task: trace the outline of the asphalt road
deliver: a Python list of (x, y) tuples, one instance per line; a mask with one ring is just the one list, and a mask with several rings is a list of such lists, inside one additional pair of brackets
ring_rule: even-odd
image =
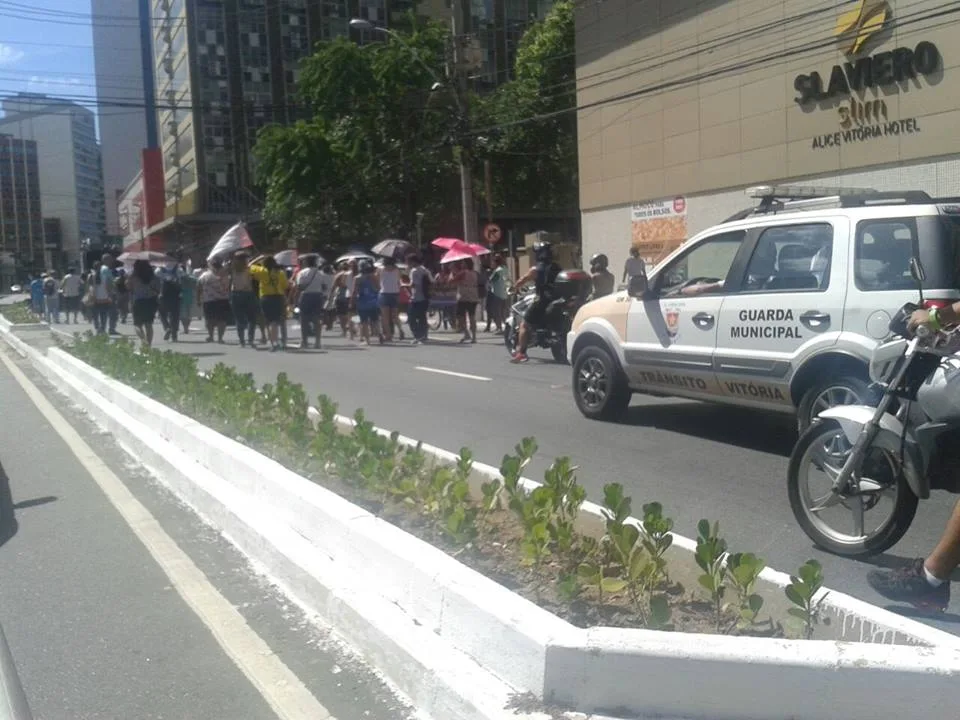
[[(174, 344), (157, 341), (156, 347), (169, 347), (197, 356), (203, 369), (222, 361), (254, 374), (260, 382), (272, 381), (281, 370), (305, 385), (311, 397), (324, 393), (338, 402), (342, 413), (351, 414), (360, 407), (375, 424), (453, 451), (469, 446), (479, 460), (496, 466), (523, 436), (535, 436), (541, 450), (529, 474), (538, 478), (553, 459), (566, 454), (580, 467), (579, 478), (593, 500), (601, 497), (604, 483), (621, 482), (634, 499), (634, 509), (649, 501), (661, 501), (679, 533), (693, 537), (698, 519), (717, 520), (732, 550), (757, 552), (774, 568), (790, 573), (811, 557), (822, 561), (828, 586), (874, 603), (886, 604), (864, 581), (870, 563), (834, 557), (816, 550), (794, 521), (785, 493), (787, 459), (796, 437), (793, 421), (785, 417), (679, 400), (636, 396), (623, 424), (591, 422), (580, 415), (571, 399), (571, 368), (553, 363), (546, 351), (532, 351), (529, 364), (511, 365), (500, 338), (481, 333), (478, 345), (460, 345), (451, 333), (433, 335), (438, 341), (422, 347), (405, 344), (367, 348), (336, 336), (325, 339), (325, 350), (271, 353), (263, 349), (239, 348), (235, 334), (228, 334), (227, 344), (205, 343), (205, 333), (195, 331)], [(941, 492), (921, 505), (911, 531), (890, 553), (870, 560), (871, 564), (894, 565), (924, 554), (934, 545), (953, 507), (955, 498)], [(960, 632), (960, 602), (954, 601), (953, 612), (929, 623), (951, 632)], [(290, 339), (298, 339), (298, 329), (291, 324)]]
[[(139, 537), (149, 523), (139, 517), (136, 534), (111, 501), (99, 482), (34, 404), (6, 367), (0, 363), (0, 429), (0, 617), (36, 720), (140, 719), (189, 720), (267, 720), (278, 716), (237, 663), (242, 659), (253, 676), (277, 657), (329, 713), (330, 720), (397, 720), (411, 716), (407, 708), (376, 676), (253, 571), (235, 549), (180, 504), (171, 493), (130, 462), (130, 458), (19, 361), (19, 367), (38, 385), (97, 456), (157, 521), (165, 534), (200, 570), (202, 577), (266, 644), (270, 652), (232, 659), (207, 625), (211, 616), (199, 602), (186, 603), (176, 574), (164, 570)], [(220, 613), (215, 622), (218, 637), (230, 639), (237, 632)], [(185, 586), (198, 597), (195, 581)], [(1, 342), (7, 357), (14, 356)]]

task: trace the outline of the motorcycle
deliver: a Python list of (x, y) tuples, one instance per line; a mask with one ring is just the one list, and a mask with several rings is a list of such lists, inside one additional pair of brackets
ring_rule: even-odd
[[(550, 350), (555, 361), (564, 364), (568, 363), (566, 341), (575, 314), (588, 298), (591, 286), (591, 277), (585, 273), (577, 270), (568, 270), (560, 273), (555, 280), (553, 288), (557, 297), (549, 303), (544, 314), (545, 319), (542, 326), (534, 329), (528, 343), (529, 347), (538, 347)], [(511, 356), (517, 351), (519, 330), (525, 314), (537, 297), (536, 292), (530, 291), (520, 296), (519, 300), (511, 306), (510, 313), (504, 324), (504, 337), (506, 349)]]
[[(805, 533), (821, 548), (841, 556), (860, 557), (878, 554), (895, 545), (910, 528), (920, 499), (928, 499), (932, 489), (960, 493), (960, 404), (948, 379), (960, 371), (960, 332), (933, 331), (922, 326), (911, 332), (907, 326), (912, 312), (923, 307), (922, 283), (926, 276), (917, 258), (910, 259), (910, 270), (920, 289), (920, 304), (906, 303), (889, 322), (890, 336), (874, 350), (870, 365), (871, 387), (877, 405), (840, 405), (821, 412), (815, 422), (801, 435), (789, 458), (788, 493), (792, 513)], [(818, 473), (826, 481), (822, 490), (811, 491), (811, 476)], [(825, 519), (826, 512), (841, 509), (842, 522), (832, 523)], [(879, 521), (868, 528), (867, 514)]]

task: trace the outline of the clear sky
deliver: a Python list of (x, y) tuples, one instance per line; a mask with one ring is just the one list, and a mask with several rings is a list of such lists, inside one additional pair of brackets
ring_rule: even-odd
[(96, 94), (89, 0), (0, 0), (0, 98), (23, 90), (67, 97), (95, 109)]

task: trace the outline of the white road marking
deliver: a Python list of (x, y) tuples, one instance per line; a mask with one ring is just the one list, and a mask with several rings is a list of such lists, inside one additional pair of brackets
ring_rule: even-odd
[(7, 356), (6, 352), (0, 350), (0, 359), (39, 410), (98, 485), (165, 573), (179, 594), (207, 627), (223, 650), (244, 674), (279, 717), (284, 720), (336, 720), (246, 622), (242, 616), (214, 587), (189, 557), (162, 528), (158, 522), (38, 389)]
[(416, 366), (415, 369), (426, 372), (473, 380), (478, 381), (488, 382), (492, 381), (492, 378), (469, 374), (420, 366)]

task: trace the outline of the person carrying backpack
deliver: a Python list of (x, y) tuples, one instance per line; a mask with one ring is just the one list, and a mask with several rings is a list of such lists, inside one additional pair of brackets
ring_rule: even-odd
[(414, 339), (413, 344), (428, 342), (428, 326), (427, 317), (430, 295), (433, 279), (428, 269), (423, 266), (422, 261), (419, 255), (415, 254), (407, 258), (410, 268), (408, 289), (410, 293), (411, 299), (408, 310), (408, 322)]
[(60, 320), (59, 311), (60, 304), (59, 291), (59, 285), (57, 281), (55, 272), (52, 271), (43, 275), (43, 281), (42, 285), (44, 304), (44, 311), (45, 319), (48, 324), (52, 322), (59, 324)]

